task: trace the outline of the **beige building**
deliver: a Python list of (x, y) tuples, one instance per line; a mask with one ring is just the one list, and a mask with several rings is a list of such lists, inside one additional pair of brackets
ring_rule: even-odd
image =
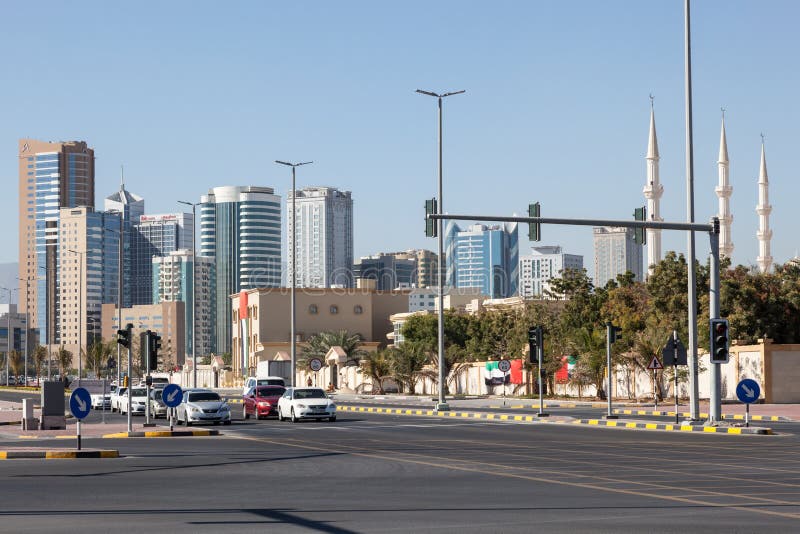
[[(364, 339), (366, 347), (374, 349), (387, 343), (387, 335), (393, 330), (390, 316), (408, 310), (408, 291), (380, 291), (360, 289), (304, 288), (296, 291), (296, 339), (300, 343), (321, 332), (344, 330), (352, 334), (358, 334)], [(289, 288), (264, 288), (247, 291), (248, 366), (255, 369), (257, 361), (274, 360), (279, 352), (289, 350), (291, 325)], [(242, 357), (242, 323), (239, 319), (240, 294), (231, 296), (232, 345), (233, 367), (234, 373), (240, 373)]]
[(159, 358), (159, 370), (167, 370), (173, 366), (168, 364), (182, 366), (186, 360), (185, 345), (185, 303), (181, 301), (165, 301), (159, 304), (151, 305), (138, 305), (121, 309), (122, 319), (122, 327), (118, 324), (118, 310), (114, 304), (102, 304), (102, 335), (105, 340), (116, 339), (117, 331), (130, 323), (134, 326), (132, 332), (134, 361), (138, 361), (140, 333), (150, 330), (158, 333), (161, 337), (162, 345)]
[(416, 260), (417, 270), (416, 283), (416, 287), (421, 288), (439, 286), (438, 282), (436, 278), (436, 273), (438, 266), (437, 254), (429, 250), (421, 249), (412, 249), (407, 251), (392, 253), (397, 259), (411, 259)]
[[(67, 207), (94, 206), (94, 152), (84, 141), (56, 142), (47, 142), (30, 139), (20, 139), (18, 146), (19, 251), (20, 313), (29, 313), (31, 329), (41, 329), (39, 336), (40, 342), (53, 344), (57, 341), (58, 315), (58, 253), (59, 209)], [(39, 309), (40, 303), (45, 309)], [(40, 229), (37, 234), (37, 223)]]

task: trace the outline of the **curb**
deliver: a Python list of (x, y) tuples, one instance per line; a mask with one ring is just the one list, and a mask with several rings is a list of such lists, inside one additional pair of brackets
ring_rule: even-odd
[[(676, 411), (659, 411), (637, 410), (627, 410), (613, 409), (613, 413), (617, 414), (634, 415), (663, 416), (676, 416)], [(771, 421), (794, 422), (795, 420), (789, 417), (783, 416), (750, 415), (750, 421)], [(721, 419), (734, 420), (745, 420), (745, 414), (723, 414)], [(691, 417), (690, 412), (677, 412), (678, 417)], [(706, 419), (709, 417), (709, 413), (698, 413), (699, 417)]]
[(137, 437), (150, 438), (173, 437), (213, 436), (217, 436), (221, 433), (217, 430), (192, 430), (170, 431), (165, 431), (130, 432), (124, 432), (108, 434), (103, 435), (102, 438), (114, 439), (119, 438), (133, 438)]
[(0, 459), (67, 459), (90, 458), (118, 458), (120, 453), (116, 450), (41, 450), (7, 450), (5, 451), (0, 451)]
[(20, 419), (15, 421), (10, 421), (0, 422), (0, 426), (18, 425), (22, 424), (21, 423)]
[(593, 419), (581, 419), (570, 422), (573, 424), (580, 424), (594, 426), (600, 426), (616, 428), (672, 431), (712, 433), (724, 434), (773, 435), (772, 429), (760, 427), (723, 427), (699, 426), (637, 422), (620, 421)]
[(772, 435), (772, 430), (768, 428), (738, 427), (711, 427), (637, 422), (615, 421), (595, 419), (561, 420), (544, 420), (534, 415), (520, 415), (498, 414), (479, 412), (457, 412), (453, 411), (441, 412), (434, 410), (388, 408), (378, 408), (358, 406), (340, 406), (337, 411), (402, 415), (412, 415), (445, 418), (451, 417), (456, 418), (482, 419), (500, 421), (533, 422), (548, 424), (568, 424), (598, 426), (602, 426), (610, 428), (692, 432), (743, 435)]

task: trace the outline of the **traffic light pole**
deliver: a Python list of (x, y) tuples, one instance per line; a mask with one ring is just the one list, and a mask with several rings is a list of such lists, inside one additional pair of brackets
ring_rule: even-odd
[(128, 344), (127, 379), (128, 384), (127, 391), (127, 400), (128, 404), (127, 411), (127, 430), (130, 434), (133, 431), (132, 426), (132, 416), (131, 412), (132, 408), (132, 398), (131, 394), (132, 386), (132, 338), (128, 338), (131, 340)]
[(612, 353), (612, 344), (614, 340), (615, 332), (614, 327), (611, 322), (607, 322), (606, 325), (607, 334), (606, 347), (607, 382), (607, 413), (605, 417), (607, 419), (614, 419), (619, 418), (612, 414), (612, 391), (613, 373), (611, 357)]
[[(716, 231), (710, 232), (710, 281), (709, 316), (711, 320), (719, 318), (720, 302), (720, 278), (719, 269), (720, 265), (719, 252), (719, 238), (718, 221), (715, 220)], [(710, 357), (709, 365), (710, 391), (709, 422), (717, 422), (721, 420), (721, 395), (720, 364), (711, 362)], [(713, 332), (709, 335), (713, 336)]]
[(149, 330), (146, 339), (146, 345), (145, 352), (146, 356), (145, 360), (146, 366), (146, 376), (145, 380), (146, 390), (146, 399), (145, 413), (146, 417), (145, 426), (150, 426), (150, 391), (151, 377), (150, 373), (151, 365), (151, 358), (152, 334)]

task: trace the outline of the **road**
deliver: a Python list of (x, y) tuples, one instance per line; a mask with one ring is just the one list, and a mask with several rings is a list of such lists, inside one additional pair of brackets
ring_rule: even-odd
[[(732, 436), (631, 431), (546, 424), (526, 424), (343, 413), (336, 423), (280, 423), (274, 420), (237, 422), (217, 438), (85, 440), (85, 447), (117, 448), (124, 457), (116, 460), (16, 460), (0, 463), (0, 480), (5, 493), (0, 509), (4, 530), (16, 532), (54, 530), (106, 532), (118, 526), (130, 531), (253, 532), (280, 528), (280, 532), (562, 532), (797, 531), (800, 527), (800, 465), (797, 436), (790, 433), (777, 436)], [(54, 446), (37, 439), (26, 446)]]

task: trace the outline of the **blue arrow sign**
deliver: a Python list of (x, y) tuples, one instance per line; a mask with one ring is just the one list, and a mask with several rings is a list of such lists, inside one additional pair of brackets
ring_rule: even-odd
[(738, 383), (736, 389), (736, 395), (741, 402), (748, 404), (756, 402), (759, 398), (760, 394), (760, 386), (754, 379), (745, 378)]
[(162, 399), (165, 405), (170, 408), (177, 407), (181, 403), (182, 395), (182, 391), (180, 386), (176, 384), (169, 384), (162, 390)]
[(87, 389), (80, 387), (78, 387), (71, 393), (69, 402), (70, 410), (74, 417), (80, 420), (84, 419), (89, 413), (91, 409), (91, 396)]

